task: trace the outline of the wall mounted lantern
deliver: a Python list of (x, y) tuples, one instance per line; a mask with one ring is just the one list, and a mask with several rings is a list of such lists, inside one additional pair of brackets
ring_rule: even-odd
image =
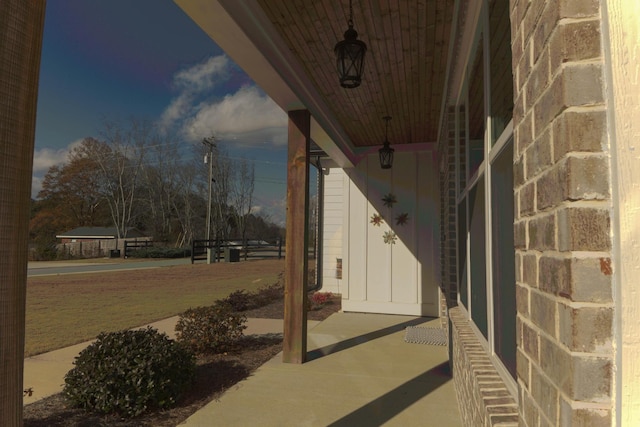
[(390, 144), (388, 140), (388, 124), (391, 119), (389, 115), (382, 118), (386, 121), (385, 139), (383, 143), (383, 147), (379, 149), (379, 155), (380, 165), (382, 169), (389, 169), (392, 167), (394, 154), (394, 149), (390, 147)]
[(348, 23), (348, 28), (344, 34), (344, 39), (336, 44), (334, 50), (339, 77), (340, 85), (345, 88), (357, 88), (361, 83), (361, 79), (363, 71), (364, 58), (367, 48), (366, 44), (362, 41), (357, 39), (358, 33), (354, 30), (352, 17), (353, 13), (352, 4), (351, 0), (349, 3), (350, 11)]

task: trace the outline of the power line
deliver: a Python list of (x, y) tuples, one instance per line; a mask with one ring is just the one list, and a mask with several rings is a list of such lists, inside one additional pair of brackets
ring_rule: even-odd
[[(144, 145), (143, 148), (167, 147), (170, 148), (183, 148), (194, 147), (197, 145), (188, 142), (182, 141), (177, 141), (173, 142), (170, 142), (155, 144)], [(251, 146), (247, 148), (250, 150), (277, 151), (275, 147), (271, 147), (267, 148), (259, 146)], [(286, 165), (286, 162), (277, 162), (265, 160), (252, 159), (251, 160), (255, 162), (269, 164), (282, 165)], [(220, 156), (222, 158), (237, 160), (244, 160), (244, 157)], [(219, 139), (215, 139), (219, 142), (231, 141), (232, 140)], [(197, 153), (193, 153), (194, 159)]]

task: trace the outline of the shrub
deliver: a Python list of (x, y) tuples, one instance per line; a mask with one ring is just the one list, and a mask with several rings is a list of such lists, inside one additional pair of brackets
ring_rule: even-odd
[(327, 304), (332, 302), (333, 294), (330, 292), (314, 292), (309, 298), (309, 308), (312, 310), (320, 309), (323, 306)]
[(256, 308), (264, 306), (269, 304), (272, 302), (283, 298), (284, 294), (284, 287), (282, 279), (279, 281), (270, 285), (266, 285), (261, 287), (256, 291), (254, 296), (252, 300), (252, 304), (251, 308)]
[(244, 311), (252, 308), (252, 302), (253, 296), (244, 290), (236, 290), (228, 295), (225, 299), (221, 300), (221, 303), (228, 303), (234, 311)]
[(187, 248), (174, 248), (152, 247), (136, 250), (128, 253), (128, 257), (135, 258), (182, 258), (191, 256), (191, 249)]
[(234, 311), (230, 304), (220, 300), (214, 306), (191, 308), (181, 314), (176, 325), (177, 340), (187, 346), (196, 353), (219, 353), (229, 350), (243, 335), (243, 331), (246, 327), (246, 316)]
[(77, 406), (103, 413), (117, 413), (124, 416), (132, 417), (154, 408), (166, 408), (174, 405), (179, 397), (186, 389), (192, 380), (195, 372), (195, 361), (192, 353), (162, 333), (148, 326), (147, 329), (100, 334), (95, 342), (80, 352), (75, 361), (75, 366), (65, 376), (64, 394)]
[(272, 302), (283, 298), (284, 290), (283, 285), (279, 282), (274, 283), (274, 284), (262, 286), (253, 292), (248, 292), (245, 290), (238, 290), (231, 293), (225, 298), (219, 301), (218, 303), (225, 304), (229, 304), (234, 311), (241, 312), (258, 308), (269, 304)]

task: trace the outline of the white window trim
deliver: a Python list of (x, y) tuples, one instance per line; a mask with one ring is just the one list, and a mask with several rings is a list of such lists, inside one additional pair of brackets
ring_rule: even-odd
[[(461, 186), (459, 172), (456, 173), (456, 223), (458, 219), (459, 204), (464, 200), (465, 218), (465, 235), (456, 237), (465, 239), (467, 272), (466, 277), (467, 305), (462, 304), (459, 289), (457, 298), (459, 306), (468, 319), (472, 329), (504, 382), (509, 392), (516, 399), (518, 395), (517, 383), (495, 351), (495, 327), (494, 323), (492, 243), (493, 232), (491, 211), (492, 207), (491, 181), (492, 165), (496, 158), (513, 138), (513, 119), (511, 119), (494, 144), (491, 146), (492, 130), (491, 114), (490, 55), (489, 14), (488, 3), (484, 0), (471, 45), (467, 52), (465, 76), (461, 82), (455, 107), (456, 133), (456, 171), (460, 171), (460, 133), (460, 107), (465, 106), (465, 118), (465, 187)], [(477, 186), (480, 180), (484, 180), (485, 194), (484, 204), (485, 216), (485, 258), (486, 266), (487, 330), (488, 340), (472, 320), (473, 309), (470, 265), (471, 255), (469, 226), (470, 222), (468, 197), (471, 189)], [(482, 37), (484, 101), (484, 116), (485, 124), (483, 149), (484, 159), (473, 175), (469, 177), (470, 165), (470, 144), (468, 120), (469, 116), (468, 82), (473, 59), (479, 48), (480, 37)], [(460, 272), (458, 260), (456, 272)], [(458, 245), (456, 241), (456, 253)]]

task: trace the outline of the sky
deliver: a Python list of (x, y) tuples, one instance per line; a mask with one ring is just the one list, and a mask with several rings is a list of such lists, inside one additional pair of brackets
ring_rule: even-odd
[(47, 0), (37, 113), (32, 197), (36, 197), (43, 177), (51, 166), (65, 162), (69, 149), (87, 137), (98, 137), (106, 120), (124, 123), (131, 118), (151, 121), (167, 131), (177, 135), (181, 145), (200, 144), (203, 138), (214, 135), (218, 145), (227, 150), (229, 157), (253, 159), (256, 169), (254, 203), (256, 211), (260, 211), (276, 222), (284, 221), (286, 186), (286, 114), (176, 5), (170, 0)]

